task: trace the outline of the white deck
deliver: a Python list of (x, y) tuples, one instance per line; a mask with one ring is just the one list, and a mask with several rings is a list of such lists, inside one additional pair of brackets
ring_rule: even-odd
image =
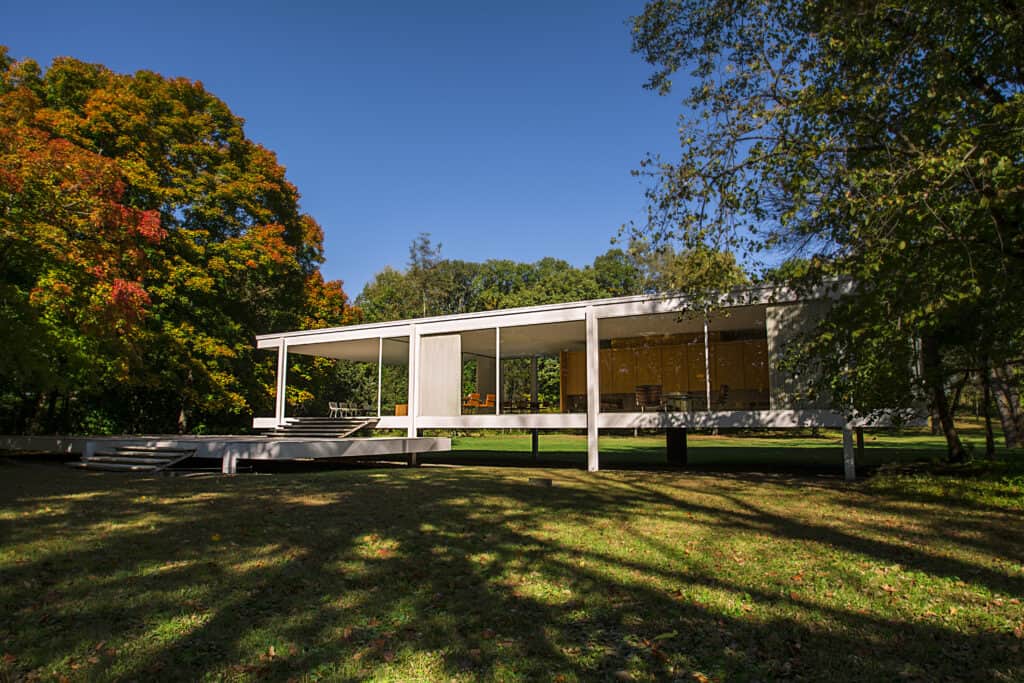
[(224, 472), (234, 472), (239, 460), (301, 460), (384, 457), (410, 455), (428, 452), (451, 451), (451, 439), (443, 437), (399, 437), (328, 439), (306, 438), (291, 438), (277, 439), (258, 436), (176, 436), (154, 435), (150, 436), (83, 437), (77, 436), (0, 436), (0, 448), (15, 451), (40, 451), (72, 454), (91, 455), (98, 451), (126, 446), (196, 449), (196, 457), (221, 461)]

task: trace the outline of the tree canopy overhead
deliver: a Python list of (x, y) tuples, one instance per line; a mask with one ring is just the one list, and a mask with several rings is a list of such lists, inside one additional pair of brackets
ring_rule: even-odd
[[(641, 170), (653, 179), (646, 236), (693, 246), (710, 243), (755, 259), (770, 254), (804, 257), (806, 267), (776, 271), (793, 275), (793, 282), (818, 283), (834, 278), (853, 278), (855, 293), (835, 309), (812, 344), (832, 380), (829, 388), (836, 404), (865, 411), (891, 404), (913, 383), (911, 358), (916, 354), (924, 365), (921, 385), (942, 419), (953, 457), (963, 456), (946, 401), (951, 357), (967, 355), (988, 377), (992, 368), (1005, 368), (1021, 359), (1024, 267), (1024, 11), (1020, 3), (989, 0), (968, 3), (918, 0), (855, 2), (832, 0), (653, 0), (633, 22), (634, 47), (655, 69), (647, 86), (662, 93), (673, 92), (673, 78), (683, 72), (694, 80), (683, 98), (678, 161), (647, 160)], [(893, 353), (907, 361), (892, 363)]]
[(339, 283), (325, 283), (320, 274), (322, 235), (318, 224), (299, 209), (299, 196), (272, 152), (245, 137), (242, 120), (200, 83), (144, 71), (129, 76), (70, 58), (57, 58), (45, 72), (32, 60), (15, 61), (0, 47), (0, 224), (4, 246), (0, 252), (1, 342), (12, 351), (0, 365), (3, 387), (3, 416), (21, 430), (32, 420), (41, 429), (160, 430), (242, 426), (268, 400), (269, 377), (254, 355), (253, 334), (297, 327), (344, 323), (355, 315)]

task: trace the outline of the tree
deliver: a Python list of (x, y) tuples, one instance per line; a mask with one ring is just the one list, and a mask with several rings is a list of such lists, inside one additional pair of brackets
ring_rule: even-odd
[(134, 209), (124, 204), (126, 188), (116, 163), (27, 125), (24, 118), (39, 108), (38, 98), (29, 90), (0, 93), (0, 231), (4, 245), (0, 252), (0, 344), (11, 351), (0, 362), (0, 375), (25, 405), (12, 427), (19, 431), (41, 400), (46, 400), (46, 425), (55, 427), (57, 399), (77, 383), (115, 382), (126, 378), (132, 358), (138, 358), (149, 338), (142, 324), (152, 306), (144, 281), (152, 272), (148, 256), (167, 235), (156, 212)]
[(750, 279), (744, 269), (737, 264), (735, 257), (731, 252), (718, 250), (699, 244), (677, 252), (671, 243), (662, 243), (655, 247), (645, 242), (634, 241), (631, 250), (643, 273), (644, 289), (649, 292), (681, 292), (698, 295), (711, 292), (727, 291), (735, 287), (749, 283)]
[[(990, 0), (968, 3), (903, 0), (899, 2), (654, 0), (633, 20), (634, 49), (656, 68), (647, 86), (667, 94), (677, 73), (685, 69), (693, 80), (680, 122), (681, 157), (675, 164), (649, 158), (640, 171), (653, 177), (647, 233), (657, 241), (666, 239), (691, 247), (706, 244), (731, 250), (750, 260), (778, 251), (807, 258), (810, 270), (800, 283), (820, 284), (840, 279), (856, 283), (846, 302), (834, 308), (819, 333), (803, 347), (831, 365), (832, 377), (852, 375), (875, 387), (913, 382), (939, 412), (952, 460), (965, 457), (948, 405), (949, 368), (943, 359), (965, 345), (1000, 369), (1020, 361), (1023, 296), (1024, 126), (1024, 13), (1016, 4)], [(869, 412), (887, 392), (844, 391), (838, 384), (832, 397), (837, 406)], [(903, 363), (878, 362), (883, 355), (904, 356), (909, 348), (922, 361), (923, 373), (916, 379)]]
[(640, 294), (644, 293), (644, 280), (642, 267), (633, 254), (617, 248), (613, 248), (595, 258), (592, 265), (593, 274), (598, 288), (610, 296), (624, 296)]
[[(299, 196), (272, 152), (246, 138), (241, 120), (199, 83), (143, 71), (127, 76), (70, 58), (57, 58), (45, 73), (31, 60), (15, 61), (0, 47), (0, 227), (4, 232), (5, 252), (0, 258), (5, 295), (3, 315), (17, 323), (7, 328), (23, 341), (26, 355), (46, 360), (61, 384), (36, 373), (22, 381), (11, 368), (0, 366), (7, 387), (16, 378), (23, 385), (12, 412), (38, 414), (40, 393), (60, 394), (67, 410), (62, 428), (178, 431), (240, 428), (252, 414), (252, 399), (260, 402), (270, 364), (255, 357), (253, 335), (293, 327), (310, 318), (334, 325), (348, 320), (347, 301), (339, 283), (324, 283), (317, 270), (322, 260), (322, 233), (315, 221), (299, 209)], [(47, 335), (31, 332), (40, 325), (48, 328)]]

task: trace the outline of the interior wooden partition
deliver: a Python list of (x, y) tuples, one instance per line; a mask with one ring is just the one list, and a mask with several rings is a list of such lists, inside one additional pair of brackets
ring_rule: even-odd
[[(599, 378), (602, 412), (638, 411), (635, 399), (638, 386), (659, 386), (662, 396), (685, 394), (684, 409), (707, 410), (705, 353), (703, 333), (614, 339), (603, 343), (600, 351)], [(767, 338), (763, 329), (709, 333), (709, 359), (712, 410), (768, 410), (770, 401)], [(585, 409), (586, 381), (585, 351), (564, 351), (560, 353), (561, 369), (561, 412), (580, 412)]]

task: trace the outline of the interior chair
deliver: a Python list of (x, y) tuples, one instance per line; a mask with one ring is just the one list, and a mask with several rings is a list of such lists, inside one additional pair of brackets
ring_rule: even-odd
[(718, 395), (715, 402), (716, 408), (725, 409), (729, 402), (729, 395), (730, 389), (728, 384), (721, 384)]
[(662, 389), (661, 385), (649, 384), (651, 385), (640, 385), (636, 386), (635, 395), (635, 401), (637, 406), (641, 412), (645, 412), (649, 408), (659, 409), (663, 408)]
[(480, 393), (469, 393), (463, 403), (463, 409), (471, 409), (471, 411), (475, 412), (475, 410), (481, 407), (480, 397)]

